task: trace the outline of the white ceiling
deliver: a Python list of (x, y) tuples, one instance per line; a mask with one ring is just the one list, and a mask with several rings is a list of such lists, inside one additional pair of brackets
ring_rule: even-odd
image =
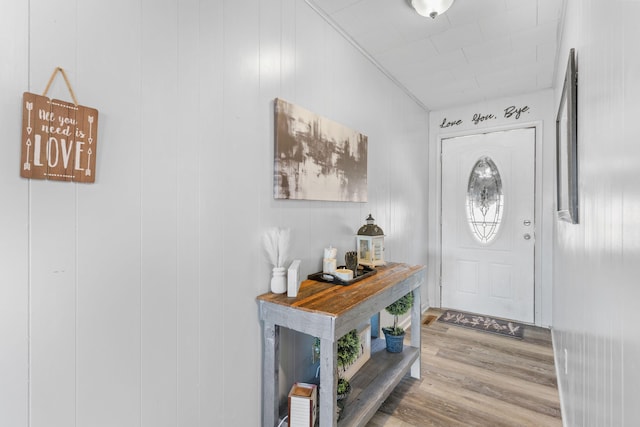
[(306, 0), (366, 53), (388, 74), (429, 110), (437, 110), (500, 97), (517, 95), (552, 87), (555, 70), (559, 28), (565, 0), (456, 0), (446, 13), (433, 19), (420, 16), (411, 7), (407, 0)]

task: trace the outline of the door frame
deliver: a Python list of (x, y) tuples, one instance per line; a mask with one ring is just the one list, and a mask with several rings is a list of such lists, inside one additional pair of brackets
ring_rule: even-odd
[(430, 212), (434, 221), (430, 222), (429, 233), (434, 239), (430, 239), (432, 243), (428, 265), (435, 283), (434, 306), (441, 307), (442, 297), (441, 287), (442, 283), (442, 259), (441, 255), (442, 243), (442, 144), (445, 139), (519, 129), (530, 128), (535, 128), (534, 189), (534, 231), (535, 235), (534, 250), (534, 324), (541, 327), (541, 314), (542, 294), (541, 290), (542, 264), (541, 244), (542, 236), (542, 215), (540, 191), (542, 184), (543, 173), (542, 166), (542, 144), (543, 130), (541, 121), (535, 121), (516, 124), (483, 128), (469, 131), (453, 132), (436, 135), (436, 160), (429, 163), (436, 168), (435, 175), (436, 181), (435, 186), (431, 187), (433, 193), (429, 197), (430, 205), (434, 207)]

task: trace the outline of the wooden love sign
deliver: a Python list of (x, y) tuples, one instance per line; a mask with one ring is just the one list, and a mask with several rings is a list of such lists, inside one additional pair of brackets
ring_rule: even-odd
[[(27, 178), (94, 183), (95, 177), (98, 119), (98, 110), (78, 104), (63, 69), (56, 68), (43, 95), (24, 92), (23, 98), (22, 154), (20, 166), (21, 176)], [(45, 96), (52, 81), (58, 71), (62, 73), (73, 99), (74, 103), (51, 99)]]

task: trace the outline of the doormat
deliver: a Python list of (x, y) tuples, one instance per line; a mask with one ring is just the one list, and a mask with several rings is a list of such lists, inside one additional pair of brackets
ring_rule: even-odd
[(522, 339), (524, 331), (525, 325), (517, 322), (493, 318), (485, 316), (450, 310), (446, 310), (438, 319), (439, 322), (470, 328), (475, 330), (493, 333), (513, 338)]

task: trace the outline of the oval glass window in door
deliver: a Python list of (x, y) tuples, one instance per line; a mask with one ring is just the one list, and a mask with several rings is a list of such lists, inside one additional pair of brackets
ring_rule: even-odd
[(469, 179), (466, 199), (467, 219), (472, 232), (475, 238), (482, 243), (489, 243), (495, 238), (499, 230), (502, 219), (504, 204), (504, 198), (501, 177), (496, 165), (490, 157), (483, 156), (476, 162), (471, 171)]

